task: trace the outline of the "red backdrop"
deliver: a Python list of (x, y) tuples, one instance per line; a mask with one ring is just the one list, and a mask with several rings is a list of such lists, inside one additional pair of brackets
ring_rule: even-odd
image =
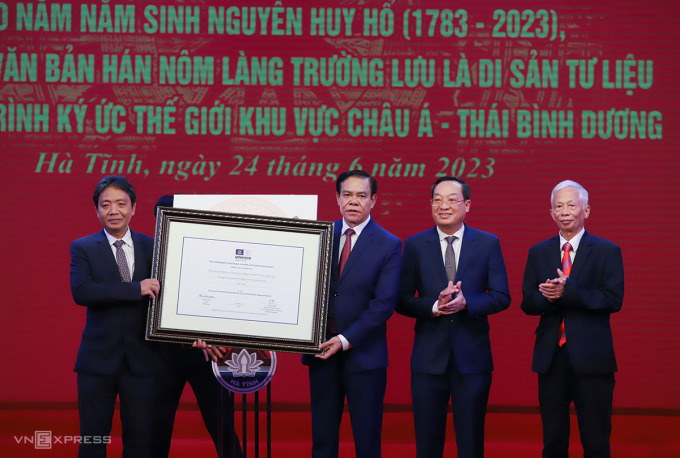
[[(379, 179), (379, 195), (373, 218), (402, 239), (431, 226), (429, 187), (439, 174), (459, 174), (472, 185), (472, 206), (467, 223), (500, 236), (513, 298), (510, 309), (491, 318), (495, 371), (490, 403), (494, 405), (536, 406), (536, 382), (530, 364), (536, 319), (520, 312), (522, 274), (529, 246), (557, 233), (548, 213), (550, 189), (561, 179), (574, 179), (589, 189), (592, 210), (586, 229), (622, 246), (627, 288), (622, 311), (611, 318), (619, 367), (614, 407), (680, 409), (677, 326), (680, 322), (672, 261), (680, 255), (677, 239), (678, 151), (678, 6), (669, 1), (575, 2), (551, 12), (547, 3), (516, 1), (511, 8), (498, 2), (458, 2), (452, 11), (451, 2), (396, 2), (388, 9), (380, 2), (345, 2), (341, 6), (354, 13), (351, 31), (344, 24), (337, 36), (312, 34), (312, 9), (336, 6), (335, 2), (285, 2), (286, 11), (258, 17), (255, 34), (210, 33), (210, 7), (225, 8), (224, 3), (211, 0), (168, 1), (140, 3), (111, 2), (110, 8), (126, 6), (134, 11), (134, 32), (129, 8), (107, 22), (103, 2), (71, 2), (71, 12), (53, 2), (0, 3), (0, 184), (3, 198), (0, 231), (1, 357), (0, 406), (29, 402), (76, 402), (76, 385), (72, 370), (86, 311), (72, 302), (68, 284), (69, 242), (100, 229), (90, 196), (98, 179), (113, 172), (129, 176), (140, 197), (131, 226), (139, 232), (153, 233), (153, 204), (160, 195), (180, 193), (319, 194), (319, 219), (338, 219), (333, 183), (336, 175), (357, 163)], [(389, 321), (390, 364), (387, 403), (410, 403), (408, 363), (412, 341), (412, 320), (396, 315)], [(276, 402), (308, 403), (306, 370), (295, 355), (281, 353), (275, 383)], [(193, 109), (231, 108), (230, 134), (193, 133), (185, 118)], [(163, 7), (193, 7), (200, 19), (194, 29), (186, 16), (184, 34), (150, 30)], [(537, 113), (554, 118), (572, 112), (573, 123), (556, 121), (557, 131), (533, 129), (528, 137), (518, 134), (518, 116)], [(238, 65), (239, 56), (265, 58), (282, 64), (265, 78), (230, 83), (246, 71)], [(323, 130), (296, 128), (296, 108), (329, 114)], [(332, 68), (340, 72), (331, 83), (295, 81), (297, 59), (300, 71)], [(393, 14), (393, 34), (373, 36), (364, 15), (372, 7), (385, 21)], [(584, 128), (581, 117), (604, 112), (601, 134)], [(368, 126), (366, 109), (376, 109), (377, 131), (356, 136), (356, 125)], [(177, 59), (177, 82), (161, 82), (162, 65)], [(487, 88), (477, 75), (491, 63), (498, 73)], [(369, 66), (366, 78), (345, 79), (348, 64), (360, 76), (363, 66)], [(419, 83), (409, 88), (407, 66), (418, 68)], [(83, 14), (81, 5), (98, 8), (96, 25)], [(116, 55), (121, 65), (113, 73), (103, 59)], [(286, 18), (300, 17), (299, 29), (286, 30)], [(119, 117), (97, 116), (104, 106)], [(482, 116), (485, 120), (472, 129), (472, 116)], [(252, 108), (252, 130), (243, 107)], [(148, 114), (158, 114), (158, 123), (149, 122)]]

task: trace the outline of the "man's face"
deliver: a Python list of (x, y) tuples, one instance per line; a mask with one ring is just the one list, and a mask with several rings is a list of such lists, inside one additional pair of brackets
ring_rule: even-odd
[(451, 235), (460, 229), (470, 208), (471, 200), (464, 201), (462, 185), (454, 181), (443, 181), (435, 187), (432, 199), (432, 215), (435, 223), (442, 232)]
[(97, 209), (97, 216), (107, 232), (111, 235), (117, 238), (121, 238), (127, 232), (129, 223), (131, 218), (135, 213), (136, 204), (132, 205), (129, 195), (124, 191), (115, 187), (108, 187), (100, 194)]
[(562, 235), (568, 239), (580, 232), (584, 225), (585, 220), (589, 217), (590, 205), (584, 205), (576, 188), (572, 187), (566, 187), (555, 193), (552, 201), (551, 216), (556, 223)]
[(338, 204), (342, 215), (345, 221), (350, 227), (354, 227), (366, 221), (370, 214), (371, 209), (375, 206), (377, 195), (371, 195), (370, 182), (368, 178), (352, 176), (344, 180), (341, 184), (340, 194), (337, 197)]

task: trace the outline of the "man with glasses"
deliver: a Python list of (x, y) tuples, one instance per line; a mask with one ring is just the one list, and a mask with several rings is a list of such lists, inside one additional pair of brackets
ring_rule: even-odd
[(493, 366), (487, 316), (505, 310), (511, 304), (506, 271), (499, 240), (496, 236), (470, 227), (463, 223), (471, 205), (469, 185), (457, 177), (441, 177), (431, 187), (431, 209), (435, 227), (406, 239), (404, 244), (402, 270), (396, 309), (399, 313), (416, 319), (414, 343), (411, 360), (411, 387), (416, 439), (417, 457), (443, 457), (448, 404), (451, 399), (458, 458), (482, 457), (484, 452), (484, 423), (491, 383)]

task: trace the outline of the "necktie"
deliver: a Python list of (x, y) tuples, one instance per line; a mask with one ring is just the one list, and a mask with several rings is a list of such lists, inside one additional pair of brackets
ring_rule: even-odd
[(116, 260), (119, 270), (121, 278), (123, 282), (131, 282), (131, 278), (129, 269), (125, 253), (123, 250), (123, 246), (126, 243), (122, 240), (118, 240), (113, 244), (116, 248)]
[(456, 271), (456, 261), (455, 252), (453, 248), (453, 242), (458, 238), (455, 236), (449, 236), (445, 238), (448, 244), (445, 255), (445, 266), (447, 277), (449, 281), (455, 281)]
[(351, 236), (356, 232), (351, 228), (346, 231), (346, 238), (342, 253), (341, 252), (340, 266), (339, 275), (341, 274), (347, 260), (351, 251)]
[[(565, 275), (569, 276), (572, 267), (572, 263), (570, 253), (572, 249), (570, 243), (566, 242), (563, 247), (562, 270)], [(566, 337), (564, 321), (563, 319), (560, 325), (559, 334), (558, 344), (561, 348), (566, 342)]]

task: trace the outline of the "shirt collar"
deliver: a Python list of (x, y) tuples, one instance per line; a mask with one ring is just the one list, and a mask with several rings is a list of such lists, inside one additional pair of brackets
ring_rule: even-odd
[[(132, 241), (131, 232), (129, 228), (129, 226), (125, 234), (122, 238), (126, 245), (131, 246), (133, 246)], [(108, 241), (109, 245), (113, 245), (118, 239), (117, 239), (111, 235), (110, 235), (105, 229), (104, 232)]]
[[(465, 230), (465, 224), (463, 224), (460, 229), (453, 234), (458, 240), (462, 240), (463, 235)], [(447, 237), (451, 236), (449, 234), (445, 234), (437, 225), (436, 229), (438, 233), (440, 241), (444, 241), (446, 237)]]
[(572, 239), (567, 241), (562, 235), (561, 233), (559, 234), (560, 242), (560, 249), (562, 252), (564, 243), (569, 242), (571, 246), (574, 253), (578, 250), (578, 247), (583, 236), (585, 232), (585, 228), (582, 228), (580, 232), (573, 237)]
[[(363, 230), (370, 221), (371, 219), (370, 214), (367, 219), (365, 221), (358, 225), (352, 228), (357, 236), (358, 237)], [(343, 217), (342, 230), (341, 235), (344, 235), (347, 229), (350, 229)]]

